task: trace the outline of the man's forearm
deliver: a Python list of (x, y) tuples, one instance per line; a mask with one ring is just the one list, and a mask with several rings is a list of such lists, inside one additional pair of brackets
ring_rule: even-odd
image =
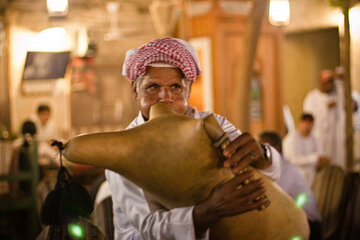
[(196, 238), (198, 238), (202, 237), (211, 226), (212, 224), (218, 220), (218, 218), (213, 214), (211, 214), (211, 211), (207, 205), (203, 202), (202, 202), (194, 206), (193, 213), (193, 219), (195, 232)]

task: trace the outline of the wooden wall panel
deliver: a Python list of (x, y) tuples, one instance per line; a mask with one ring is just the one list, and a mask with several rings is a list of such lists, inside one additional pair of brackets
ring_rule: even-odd
[(263, 61), (262, 80), (263, 78), (263, 92), (264, 120), (264, 124), (263, 128), (269, 130), (276, 130), (280, 132), (284, 131), (283, 127), (282, 114), (282, 104), (281, 81), (281, 71), (280, 67), (281, 57), (281, 49), (278, 47), (281, 41), (281, 37), (275, 33), (265, 33), (260, 36), (258, 47), (257, 57)]
[[(226, 117), (231, 121), (236, 114), (238, 114), (238, 109), (233, 109), (231, 101), (231, 90), (236, 80), (234, 77), (234, 69), (235, 59), (241, 49), (243, 42), (243, 34), (246, 21), (246, 16), (226, 13), (215, 6), (211, 11), (204, 15), (190, 18), (191, 31), (189, 35), (191, 37), (209, 36), (212, 40), (213, 70), (213, 78), (214, 111)], [(262, 81), (262, 96), (263, 118), (259, 120), (252, 120), (250, 131), (255, 135), (264, 130), (274, 130), (282, 134), (284, 130), (282, 118), (282, 103), (281, 82), (281, 54), (282, 34), (280, 30), (270, 26), (265, 21), (260, 35), (256, 57), (257, 64), (260, 65), (260, 74)]]

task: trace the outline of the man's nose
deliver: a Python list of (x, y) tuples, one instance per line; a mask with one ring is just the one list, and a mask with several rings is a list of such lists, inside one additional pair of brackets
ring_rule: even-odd
[(160, 89), (159, 96), (159, 101), (162, 102), (170, 102), (172, 99), (172, 94), (168, 87), (163, 87)]

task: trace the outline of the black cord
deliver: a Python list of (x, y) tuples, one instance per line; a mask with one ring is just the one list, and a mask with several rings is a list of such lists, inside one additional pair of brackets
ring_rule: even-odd
[(64, 148), (64, 146), (62, 142), (56, 140), (52, 140), (51, 146), (56, 146), (58, 148), (60, 155), (60, 167), (63, 167), (62, 158), (62, 151)]

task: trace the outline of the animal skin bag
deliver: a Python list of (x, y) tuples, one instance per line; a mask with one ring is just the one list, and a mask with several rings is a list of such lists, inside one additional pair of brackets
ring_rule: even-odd
[[(199, 119), (176, 114), (172, 108), (163, 103), (158, 103), (151, 108), (149, 121), (132, 129), (116, 132), (97, 133), (78, 136), (67, 142), (62, 154), (71, 162), (96, 166), (112, 170), (131, 180), (145, 191), (155, 200), (168, 209), (194, 205), (207, 197), (214, 187), (227, 181), (234, 177), (230, 169), (221, 167), (218, 149), (214, 145), (221, 146), (229, 140), (215, 119), (212, 115)], [(309, 229), (306, 216), (302, 209), (297, 207), (294, 201), (269, 179), (253, 168), (249, 167), (254, 173), (256, 178), (260, 177), (265, 180), (266, 195), (271, 202), (270, 206), (261, 211), (253, 211), (233, 217), (224, 218), (215, 223), (211, 229), (211, 239), (283, 240), (300, 239), (308, 239)]]

